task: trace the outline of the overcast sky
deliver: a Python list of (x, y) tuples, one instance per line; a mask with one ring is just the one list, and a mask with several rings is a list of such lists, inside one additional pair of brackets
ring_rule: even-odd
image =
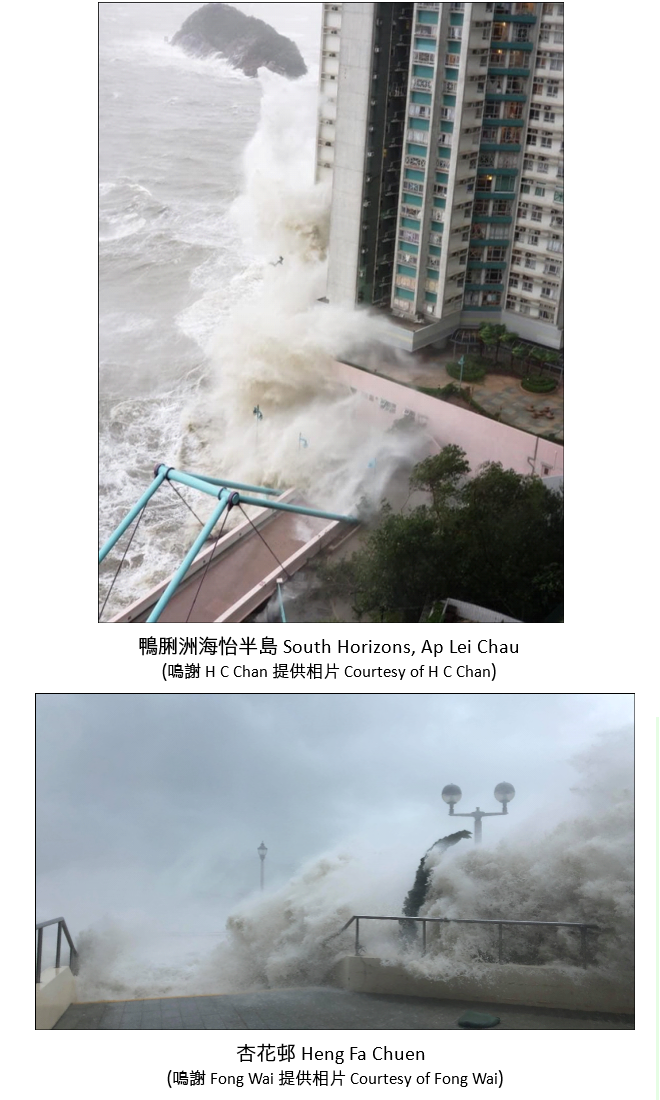
[[(172, 36), (192, 13), (202, 7), (202, 3), (100, 3), (102, 38), (113, 28), (120, 33), (145, 33), (152, 32), (162, 35)], [(238, 3), (233, 5), (248, 15), (264, 20), (280, 33), (293, 39), (299, 47), (308, 65), (317, 65), (319, 59), (322, 4), (304, 3)]]
[(258, 885), (258, 846), (263, 839), (268, 848), (267, 871), (271, 885), (284, 881), (306, 860), (359, 840), (383, 854), (396, 845), (409, 849), (413, 864), (437, 837), (472, 824), (468, 819), (451, 826), (439, 792), (447, 782), (459, 783), (464, 793), (457, 811), (500, 809), (491, 792), (501, 779), (513, 783), (517, 792), (506, 821), (484, 821), (484, 843), (495, 843), (507, 831), (526, 829), (540, 811), (549, 824), (566, 812), (577, 776), (569, 758), (594, 743), (599, 733), (632, 725), (632, 695), (492, 695), (60, 695), (38, 695), (37, 767), (39, 920), (62, 915), (78, 926), (107, 913), (145, 913), (162, 902), (182, 910), (211, 901), (226, 909)]

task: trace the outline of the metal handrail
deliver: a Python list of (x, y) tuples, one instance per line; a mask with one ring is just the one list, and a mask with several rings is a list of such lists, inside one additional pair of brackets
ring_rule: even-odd
[(359, 940), (359, 920), (383, 920), (422, 923), (422, 954), (426, 954), (426, 923), (462, 923), (494, 925), (498, 926), (498, 962), (502, 964), (502, 930), (504, 925), (551, 927), (555, 928), (566, 927), (580, 930), (581, 940), (581, 956), (583, 969), (587, 967), (587, 933), (591, 931), (598, 932), (600, 926), (578, 922), (537, 921), (525, 920), (422, 917), (398, 916), (379, 916), (362, 914), (352, 916), (341, 929), (325, 939), (324, 944), (338, 936), (355, 922), (355, 956), (359, 955), (362, 950)]
[(78, 954), (64, 919), (60, 917), (36, 924), (37, 941), (36, 956), (36, 983), (39, 984), (41, 980), (43, 935), (43, 929), (54, 924), (58, 926), (55, 967), (57, 970), (60, 966), (62, 931), (66, 937), (70, 950), (69, 967), (73, 973), (77, 973), (78, 963)]

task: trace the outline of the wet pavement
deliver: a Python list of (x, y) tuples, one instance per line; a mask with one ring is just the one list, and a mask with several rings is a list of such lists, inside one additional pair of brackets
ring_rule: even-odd
[(633, 1017), (481, 1003), (358, 993), (329, 988), (304, 988), (196, 997), (181, 997), (115, 1002), (101, 1002), (70, 1005), (53, 1029), (100, 1030), (269, 1030), (284, 1029), (307, 1030), (459, 1030), (457, 1020), (468, 1008), (500, 1016), (499, 1030), (634, 1030)]
[[(563, 384), (551, 394), (533, 394), (523, 390), (519, 379), (511, 375), (488, 372), (482, 382), (469, 384), (472, 396), (476, 403), (489, 414), (512, 426), (539, 436), (551, 436), (556, 440), (563, 441), (564, 421), (563, 396)], [(401, 357), (384, 359), (374, 372), (401, 384), (429, 389), (442, 388), (451, 382), (457, 383), (446, 371), (446, 363), (455, 359), (453, 352), (431, 352)], [(364, 369), (373, 369), (373, 363)], [(502, 362), (507, 362), (502, 352)], [(464, 388), (468, 388), (468, 384), (463, 382)]]

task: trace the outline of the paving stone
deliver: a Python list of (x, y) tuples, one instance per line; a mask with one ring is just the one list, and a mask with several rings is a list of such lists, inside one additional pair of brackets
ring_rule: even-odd
[(307, 988), (263, 991), (222, 996), (210, 1001), (206, 998), (165, 999), (161, 1002), (129, 1002), (118, 1005), (71, 1005), (54, 1029), (179, 1030), (273, 1030), (277, 1029), (320, 1030), (460, 1030), (457, 1021), (464, 1011), (475, 1008), (501, 1017), (500, 1030), (628, 1030), (634, 1028), (633, 1018), (589, 1013), (481, 1003), (356, 993), (328, 988)]

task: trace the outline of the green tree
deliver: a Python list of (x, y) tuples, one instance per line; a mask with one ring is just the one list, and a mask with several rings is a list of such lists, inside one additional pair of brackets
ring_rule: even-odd
[(507, 335), (507, 327), (503, 324), (497, 324), (485, 323), (480, 326), (478, 332), (479, 338), (486, 347), (495, 348), (495, 364), (498, 364), (499, 352), (501, 343)]
[(542, 621), (561, 600), (563, 565), (563, 496), (547, 488), (539, 478), (504, 469), (499, 463), (485, 463), (472, 479), (464, 480), (469, 466), (461, 449), (452, 445), (413, 468), (410, 487), (426, 489), (433, 502), (401, 515), (387, 506), (382, 507), (378, 522), (360, 551), (335, 571), (335, 584), (342, 584), (359, 615), (391, 622), (418, 621), (426, 603), (452, 597), (481, 605), (530, 623)]
[(439, 510), (455, 492), (459, 483), (469, 472), (470, 468), (462, 449), (456, 445), (451, 444), (444, 447), (440, 453), (425, 459), (414, 467), (410, 479), (410, 490), (425, 490), (431, 493), (434, 508)]

